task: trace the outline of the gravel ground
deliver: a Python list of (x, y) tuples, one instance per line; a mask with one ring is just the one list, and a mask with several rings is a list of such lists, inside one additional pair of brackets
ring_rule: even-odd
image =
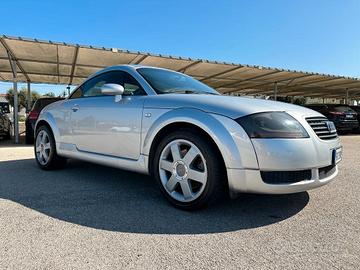
[(225, 269), (360, 269), (360, 186), (359, 182), (360, 162), (360, 136), (343, 136), (342, 141), (344, 148), (344, 158), (340, 165), (340, 173), (336, 180), (327, 186), (304, 193), (278, 196), (244, 195), (235, 200), (228, 200), (219, 205), (201, 211), (189, 213), (175, 209), (165, 201), (151, 178), (137, 174), (73, 160), (65, 170), (45, 172), (38, 169), (33, 158), (33, 147), (15, 146), (0, 142), (0, 269), (152, 269), (206, 269), (210, 268)]

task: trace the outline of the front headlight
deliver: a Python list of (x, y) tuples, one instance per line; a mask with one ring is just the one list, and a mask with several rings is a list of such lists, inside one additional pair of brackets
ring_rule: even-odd
[(251, 138), (308, 138), (309, 136), (305, 129), (303, 127), (298, 121), (288, 114), (284, 112), (266, 112), (262, 113), (257, 113), (239, 118), (234, 120), (242, 126), (249, 136)]

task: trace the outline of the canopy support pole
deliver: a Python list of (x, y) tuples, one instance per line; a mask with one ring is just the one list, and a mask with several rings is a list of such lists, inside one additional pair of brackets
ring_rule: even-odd
[(346, 89), (346, 93), (345, 102), (346, 105), (349, 105), (349, 91), (350, 90)]
[(17, 81), (17, 78), (14, 78), (13, 84), (14, 98), (14, 133), (15, 143), (18, 144), (19, 142), (19, 128), (18, 109), (19, 105), (18, 98)]
[(277, 94), (278, 90), (277, 86), (277, 82), (275, 82), (274, 85), (274, 99), (276, 102), (277, 98)]
[(30, 83), (28, 80), (27, 85), (27, 99), (26, 97), (27, 104), (26, 102), (27, 107), (26, 111), (29, 112), (30, 112), (31, 108), (31, 101), (32, 103), (31, 96), (31, 92)]
[(15, 61), (9, 51), (7, 51), (10, 64), (13, 75), (13, 88), (14, 106), (13, 110), (14, 134), (14, 139), (16, 144), (20, 143), (19, 142), (19, 130), (18, 111), (19, 104), (18, 99), (17, 80), (17, 65)]

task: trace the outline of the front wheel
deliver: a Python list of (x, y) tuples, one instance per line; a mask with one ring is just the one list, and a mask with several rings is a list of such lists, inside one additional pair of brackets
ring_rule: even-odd
[(46, 126), (42, 126), (37, 129), (35, 140), (34, 149), (36, 161), (38, 165), (41, 169), (48, 170), (55, 169), (63, 167), (66, 163), (66, 159), (57, 155), (56, 148), (55, 140), (51, 130)]
[(225, 192), (224, 166), (219, 152), (216, 147), (202, 136), (189, 130), (183, 129), (172, 133), (163, 138), (158, 147), (154, 155), (155, 161), (153, 165), (153, 172), (155, 177), (158, 181), (160, 188), (167, 199), (176, 207), (186, 210), (192, 210), (200, 208), (222, 197)]

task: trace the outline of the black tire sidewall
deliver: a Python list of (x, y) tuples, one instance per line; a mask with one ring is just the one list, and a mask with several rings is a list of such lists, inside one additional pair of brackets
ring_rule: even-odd
[[(156, 150), (155, 149), (154, 160), (152, 170), (153, 174), (157, 181), (163, 194), (165, 195), (166, 199), (175, 206), (185, 210), (193, 210), (201, 208), (205, 206), (210, 202), (218, 198), (217, 193), (222, 193), (223, 189), (221, 188), (223, 181), (221, 172), (222, 170), (217, 150), (215, 151), (214, 147), (201, 136), (187, 129), (183, 129), (166, 135), (160, 142)], [(171, 197), (165, 189), (161, 181), (159, 171), (159, 163), (161, 154), (164, 148), (172, 141), (177, 139), (183, 139), (192, 142), (197, 147), (198, 147), (204, 157), (206, 162), (208, 178), (205, 188), (200, 196), (192, 202), (180, 202)]]
[(31, 132), (27, 129), (26, 128), (25, 135), (25, 140), (26, 144), (33, 144), (35, 140), (31, 134)]
[[(34, 149), (35, 159), (38, 165), (41, 169), (47, 170), (51, 169), (55, 167), (56, 158), (55, 157), (57, 156), (56, 151), (56, 145), (54, 137), (52, 131), (46, 126), (42, 126), (37, 129), (35, 138), (34, 139)], [(36, 153), (36, 140), (38, 135), (43, 129), (48, 135), (50, 143), (51, 150), (50, 151), (49, 161), (45, 164), (44, 165), (39, 162)]]

